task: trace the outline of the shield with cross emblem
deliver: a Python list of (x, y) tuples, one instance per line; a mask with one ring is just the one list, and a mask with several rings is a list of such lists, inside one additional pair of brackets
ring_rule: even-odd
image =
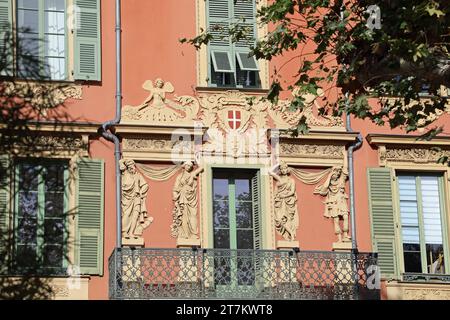
[(241, 115), (241, 111), (237, 110), (228, 110), (228, 115), (227, 119), (229, 127), (234, 130), (239, 129), (240, 125), (241, 127), (242, 120)]

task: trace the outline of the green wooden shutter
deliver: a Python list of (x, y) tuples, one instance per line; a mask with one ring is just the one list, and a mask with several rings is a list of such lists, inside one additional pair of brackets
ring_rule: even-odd
[(392, 172), (390, 168), (368, 168), (369, 203), (371, 224), (372, 242), (374, 250), (378, 252), (378, 264), (380, 267), (383, 278), (392, 278), (397, 276), (397, 266), (395, 244), (395, 229), (394, 206), (392, 182), (393, 178)]
[(260, 175), (258, 172), (251, 180), (252, 199), (253, 209), (253, 222), (254, 244), (254, 249), (259, 251), (262, 247), (262, 241), (261, 237), (262, 231), (261, 221), (260, 186)]
[(209, 53), (208, 62), (213, 62), (211, 69), (215, 67), (217, 72), (221, 72), (234, 73), (235, 67), (235, 60), (230, 39), (228, 35), (232, 16), (232, 4), (233, 0), (209, 0), (207, 4), (208, 22), (208, 27), (213, 38), (209, 43)]
[(256, 26), (255, 1), (251, 0), (234, 0), (234, 23), (238, 23), (243, 29), (248, 30), (248, 36), (240, 40), (235, 43), (236, 48), (243, 48), (249, 51), (249, 46), (253, 44), (255, 40), (256, 36)]
[(104, 191), (104, 164), (102, 160), (96, 160), (83, 158), (78, 162), (77, 197), (77, 210), (78, 214), (77, 221), (77, 259), (82, 274), (103, 275), (103, 237), (104, 205), (103, 201)]
[(0, 156), (0, 274), (4, 274), (7, 269), (7, 263), (4, 263), (8, 260), (9, 234), (10, 208), (10, 167), (9, 169), (10, 164), (9, 157), (5, 156)]
[(12, 43), (12, 17), (11, 0), (0, 0), (0, 60), (0, 75), (5, 76), (12, 76), (13, 68)]
[(100, 17), (100, 0), (75, 0), (75, 4), (77, 8), (77, 13), (75, 33), (75, 65), (74, 76), (75, 80), (80, 80), (101, 81), (101, 40)]

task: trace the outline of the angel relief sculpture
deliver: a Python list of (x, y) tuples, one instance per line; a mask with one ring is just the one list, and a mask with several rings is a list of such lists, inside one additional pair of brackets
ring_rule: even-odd
[(137, 106), (124, 106), (123, 115), (124, 120), (139, 121), (148, 121), (154, 123), (168, 123), (172, 122), (179, 123), (195, 120), (199, 109), (199, 103), (195, 98), (188, 96), (176, 97), (172, 100), (165, 96), (169, 93), (174, 93), (174, 86), (169, 82), (165, 82), (159, 78), (155, 80), (155, 84), (150, 80), (145, 81), (142, 88), (150, 93), (143, 103)]

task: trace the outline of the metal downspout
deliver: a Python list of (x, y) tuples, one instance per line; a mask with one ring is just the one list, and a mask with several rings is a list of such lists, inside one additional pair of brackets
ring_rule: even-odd
[(118, 137), (111, 131), (111, 127), (119, 123), (121, 118), (122, 96), (122, 79), (121, 66), (122, 62), (121, 53), (121, 0), (115, 0), (115, 27), (116, 45), (115, 49), (116, 53), (116, 91), (115, 95), (116, 105), (116, 114), (114, 119), (103, 123), (100, 130), (103, 137), (108, 140), (114, 142), (115, 152), (114, 150), (115, 158), (116, 186), (116, 221), (117, 225), (116, 232), (116, 247), (120, 248), (122, 244), (121, 221), (122, 214), (121, 205), (121, 175), (119, 162), (121, 158), (120, 142)]
[[(352, 250), (354, 274), (355, 278), (354, 293), (357, 299), (359, 299), (359, 287), (358, 258), (358, 250), (356, 236), (355, 198), (354, 177), (354, 165), (353, 152), (361, 147), (363, 140), (360, 132), (357, 137), (357, 141), (351, 145), (348, 149), (348, 156), (350, 197), (350, 210), (352, 245)], [(354, 132), (351, 126), (351, 120), (350, 113), (346, 111), (346, 131), (350, 133)], [(347, 109), (349, 106), (349, 98), (347, 93), (345, 96), (346, 101), (345, 101)]]
[[(349, 179), (350, 195), (350, 214), (351, 224), (352, 246), (352, 250), (357, 252), (356, 229), (356, 220), (355, 213), (356, 215), (355, 202), (354, 174), (354, 165), (353, 152), (361, 147), (363, 140), (361, 133), (359, 133), (357, 137), (357, 141), (348, 148)], [(354, 132), (351, 126), (351, 121), (350, 114), (346, 111), (346, 131), (350, 133)], [(346, 105), (348, 108), (349, 101), (348, 94), (346, 94)]]

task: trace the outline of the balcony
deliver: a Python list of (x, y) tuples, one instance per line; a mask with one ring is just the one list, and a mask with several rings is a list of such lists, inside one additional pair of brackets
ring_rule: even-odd
[(379, 299), (379, 288), (374, 288), (374, 271), (378, 261), (375, 253), (346, 253), (310, 251), (255, 250), (203, 249), (191, 249), (115, 248), (109, 260), (109, 295), (111, 299), (266, 299), (270, 300), (281, 299), (337, 299), (341, 300), (354, 299)]

